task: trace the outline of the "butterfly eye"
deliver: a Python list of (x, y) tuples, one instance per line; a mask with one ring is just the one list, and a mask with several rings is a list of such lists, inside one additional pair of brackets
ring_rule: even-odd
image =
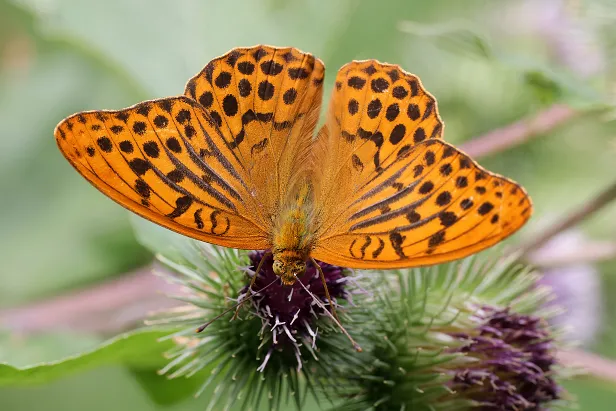
[(277, 260), (275, 260), (273, 264), (273, 269), (275, 274), (279, 276), (282, 275), (283, 271), (283, 264), (281, 261)]
[(305, 272), (306, 268), (306, 263), (302, 261), (298, 261), (294, 263), (294, 269), (293, 271), (297, 274), (301, 274)]

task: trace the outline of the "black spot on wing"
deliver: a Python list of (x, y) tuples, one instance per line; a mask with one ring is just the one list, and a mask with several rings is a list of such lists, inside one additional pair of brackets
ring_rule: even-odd
[(171, 213), (167, 214), (167, 217), (174, 219), (182, 215), (189, 209), (193, 202), (193, 199), (189, 196), (182, 196), (177, 199), (175, 209)]
[(257, 154), (263, 151), (267, 146), (269, 142), (268, 138), (265, 138), (259, 142), (254, 144), (251, 148), (251, 153), (252, 155)]
[(481, 204), (477, 211), (481, 216), (488, 214), (494, 207), (492, 203), (488, 202), (483, 202), (485, 203)]
[(365, 253), (368, 246), (370, 245), (372, 241), (370, 236), (366, 236), (365, 238), (365, 242), (360, 249), (361, 253), (361, 254), (360, 258), (363, 259), (365, 258)]
[(439, 245), (445, 241), (445, 233), (444, 231), (440, 231), (435, 234), (431, 236), (427, 245), (431, 248), (433, 248)]
[(198, 229), (202, 229), (204, 228), (204, 224), (202, 218), (201, 219), (202, 208), (200, 208), (194, 212), (194, 220), (196, 225)]
[(384, 248), (385, 244), (385, 242), (380, 238), (378, 238), (379, 244), (379, 246), (374, 250), (372, 254), (372, 258), (375, 259), (380, 255)]
[(218, 217), (221, 212), (218, 210), (214, 210), (210, 215), (211, 227), (210, 232), (215, 235), (223, 235), (227, 233), (230, 227), (230, 223), (229, 218), (225, 216), (226, 225), (224, 229), (220, 232), (218, 233), (215, 231), (218, 226), (219, 222), (218, 221)]
[(396, 253), (400, 258), (400, 259), (404, 259), (408, 257), (404, 254), (404, 250), (402, 248), (402, 244), (406, 238), (407, 237), (402, 235), (398, 232), (391, 232), (389, 236), (390, 241), (393, 248)]

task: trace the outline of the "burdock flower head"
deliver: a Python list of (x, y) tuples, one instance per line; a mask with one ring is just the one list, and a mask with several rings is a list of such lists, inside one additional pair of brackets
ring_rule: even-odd
[(513, 313), (509, 308), (500, 309), (490, 306), (482, 306), (478, 311), (476, 321), (481, 325), (465, 333), (453, 335), (467, 343), (455, 350), (477, 361), (455, 371), (451, 388), (480, 406), (484, 410), (540, 410), (561, 396), (562, 392), (554, 377), (556, 363), (554, 355), (555, 345), (545, 320), (536, 316)]
[[(315, 319), (330, 315), (325, 306), (329, 302), (319, 273), (314, 265), (309, 264), (304, 275), (291, 286), (283, 285), (278, 279), (273, 269), (273, 258), (271, 253), (253, 252), (249, 254), (251, 264), (250, 270), (254, 271), (264, 257), (261, 271), (254, 283), (252, 291), (252, 304), (256, 314), (262, 319), (263, 327), (269, 331), (269, 335), (263, 335), (264, 340), (271, 342), (265, 359), (260, 368), (264, 368), (272, 353), (277, 349), (284, 349), (284, 345), (292, 345), (297, 357), (297, 366), (301, 369), (300, 349), (303, 345), (310, 350), (315, 348), (318, 329), (314, 328), (316, 324)], [(345, 286), (348, 280), (344, 275), (341, 267), (319, 262), (332, 301), (349, 300), (349, 294)], [(241, 290), (239, 299), (246, 296), (250, 288), (246, 286)]]
[(475, 258), (425, 269), (403, 270), (392, 276), (383, 276), (383, 288), (378, 292), (380, 309), (372, 311), (378, 328), (374, 334), (372, 351), (363, 357), (364, 365), (342, 368), (339, 375), (347, 383), (328, 386), (328, 392), (348, 398), (337, 410), (454, 410), (475, 409), (495, 411), (546, 410), (565, 395), (558, 383), (560, 368), (556, 362), (554, 334), (545, 318), (550, 315), (540, 309), (547, 290), (536, 287), (537, 275), (509, 260), (479, 264)]
[[(287, 401), (292, 401), (299, 410), (307, 391), (313, 391), (318, 382), (307, 369), (314, 370), (339, 361), (354, 354), (352, 345), (340, 332), (329, 311), (329, 300), (316, 267), (308, 263), (306, 272), (291, 286), (282, 285), (272, 267), (273, 260), (270, 254), (232, 250), (187, 240), (177, 258), (157, 257), (173, 271), (172, 280), (182, 285), (186, 293), (174, 297), (190, 304), (151, 322), (155, 324), (175, 324), (179, 329), (170, 336), (176, 343), (176, 348), (167, 354), (171, 362), (160, 372), (172, 378), (193, 376), (203, 372), (204, 382), (197, 394), (212, 388), (214, 393), (204, 396), (209, 399), (209, 409), (227, 409), (239, 400), (243, 409), (255, 408), (264, 401), (268, 401), (269, 409), (288, 409)], [(351, 293), (358, 288), (340, 267), (319, 262), (333, 303), (338, 306), (338, 313), (346, 324), (352, 325), (354, 321)], [(262, 266), (251, 290), (248, 285), (259, 263), (264, 258)], [(222, 314), (199, 334), (195, 332), (202, 324)]]

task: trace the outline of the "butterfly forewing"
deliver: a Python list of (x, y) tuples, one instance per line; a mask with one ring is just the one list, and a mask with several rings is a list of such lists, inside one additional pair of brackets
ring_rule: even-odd
[(367, 182), (380, 177), (383, 170), (392, 167), (399, 155), (403, 155), (414, 145), (428, 139), (441, 137), (443, 126), (437, 111), (435, 99), (425, 91), (419, 79), (415, 76), (402, 70), (398, 66), (380, 63), (373, 60), (352, 62), (342, 67), (336, 77), (328, 111), (327, 123), (319, 133), (314, 164), (318, 202), (332, 202), (324, 214), (324, 226), (328, 227), (341, 211), (334, 208), (346, 209), (347, 204), (341, 204), (340, 199), (353, 197)]
[[(484, 170), (463, 153), (439, 139), (443, 128), (434, 99), (422, 89), (417, 78), (386, 65), (369, 61), (352, 63), (338, 74), (336, 86), (330, 107), (328, 122), (320, 132), (319, 150), (323, 153), (336, 152), (336, 156), (324, 155), (328, 162), (320, 168), (315, 167), (317, 190), (321, 197), (317, 199), (318, 215), (322, 216), (317, 227), (320, 235), (312, 256), (330, 263), (353, 267), (378, 268), (419, 266), (443, 262), (466, 256), (495, 244), (519, 229), (531, 215), (532, 207), (526, 192), (516, 183)], [(335, 182), (330, 175), (319, 175), (320, 170), (335, 170), (340, 179)]]
[(198, 104), (184, 96), (141, 103), (126, 110), (85, 112), (67, 118), (56, 127), (55, 135), (59, 148), (72, 165), (98, 189), (125, 207), (152, 221), (188, 236), (220, 245), (242, 248), (264, 248), (268, 246), (266, 230), (254, 216), (251, 200), (246, 187), (242, 166), (226, 147), (211, 120)]
[(197, 101), (207, 110), (222, 132), (228, 145), (244, 165), (257, 200), (271, 215), (285, 198), (298, 167), (307, 158), (320, 107), (324, 69), (322, 62), (311, 55), (292, 48), (277, 48), (265, 46), (238, 48), (210, 62), (203, 71), (188, 82), (185, 93)]

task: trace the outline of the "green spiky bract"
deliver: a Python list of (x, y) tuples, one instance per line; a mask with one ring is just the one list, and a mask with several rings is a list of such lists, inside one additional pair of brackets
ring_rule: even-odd
[[(265, 404), (270, 410), (302, 409), (307, 394), (324, 391), (322, 376), (332, 372), (331, 365), (341, 363), (360, 363), (351, 345), (328, 317), (315, 315), (313, 329), (318, 331), (318, 338), (307, 335), (294, 334), (297, 343), (273, 344), (273, 335), (249, 302), (245, 303), (239, 319), (233, 320), (234, 310), (215, 321), (202, 333), (196, 334), (195, 330), (205, 322), (237, 303), (240, 290), (247, 286), (249, 279), (245, 274), (250, 264), (248, 252), (223, 248), (188, 240), (177, 250), (173, 259), (158, 254), (158, 259), (175, 274), (166, 276), (183, 287), (185, 294), (171, 296), (188, 304), (182, 307), (167, 313), (149, 322), (154, 325), (166, 324), (179, 326), (179, 331), (166, 337), (176, 342), (175, 348), (167, 353), (170, 363), (159, 372), (171, 378), (188, 377), (205, 379), (196, 396), (208, 389), (214, 391), (208, 398), (208, 410), (226, 410), (237, 405), (246, 410), (256, 409)], [(354, 297), (355, 308), (348, 305), (339, 311), (348, 330), (362, 341), (360, 332), (355, 332), (356, 324), (365, 323), (361, 316), (367, 315), (360, 309), (364, 295)]]
[[(509, 409), (496, 398), (489, 381), (496, 381), (512, 390), (512, 396), (505, 400), (525, 404), (526, 398), (514, 390), (522, 390), (525, 375), (501, 375), (489, 361), (493, 361), (492, 352), (473, 352), (470, 338), (483, 338), (486, 319), (491, 313), (501, 310), (517, 324), (527, 324), (534, 339), (527, 345), (485, 337), (501, 347), (501, 355), (512, 357), (513, 367), (531, 367), (543, 385), (557, 393), (554, 398), (563, 395), (554, 379), (558, 366), (554, 364), (547, 372), (535, 371), (536, 364), (525, 365), (535, 360), (535, 351), (542, 350), (539, 354), (553, 362), (552, 341), (554, 335), (545, 321), (552, 313), (541, 307), (549, 295), (548, 289), (536, 287), (538, 275), (517, 263), (515, 258), (502, 259), (488, 258), (484, 255), (438, 266), (374, 274), (382, 278), (381, 287), (375, 294), (375, 300), (370, 312), (377, 329), (371, 336), (372, 351), (364, 353), (361, 366), (338, 367), (334, 383), (326, 385), (328, 395), (346, 398), (343, 404), (336, 406), (336, 410), (354, 411), (365, 410), (414, 410), (464, 410), (478, 407), (483, 410)], [(461, 382), (468, 375), (484, 375), (486, 380), (475, 385), (465, 385)], [(503, 334), (503, 338), (512, 338), (521, 330)], [(542, 396), (542, 392), (526, 395), (535, 399)], [(546, 403), (531, 409), (542, 410)]]

